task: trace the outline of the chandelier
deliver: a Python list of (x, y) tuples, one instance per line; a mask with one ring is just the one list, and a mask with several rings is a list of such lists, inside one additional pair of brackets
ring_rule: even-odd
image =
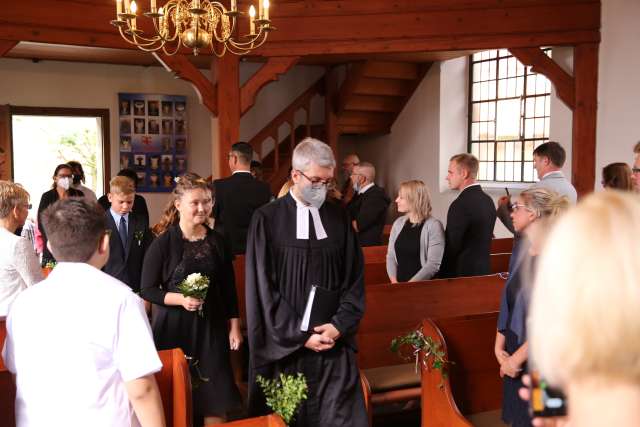
[(239, 26), (239, 17), (244, 14), (237, 9), (237, 0), (231, 0), (230, 11), (221, 2), (206, 0), (169, 0), (163, 7), (157, 8), (156, 0), (151, 0), (150, 11), (142, 14), (150, 19), (153, 29), (152, 34), (147, 34), (137, 26), (138, 7), (135, 0), (121, 0), (116, 0), (117, 19), (111, 21), (112, 25), (116, 26), (124, 40), (146, 52), (153, 52), (161, 50), (168, 55), (175, 55), (182, 45), (193, 50), (194, 56), (206, 48), (220, 58), (227, 51), (237, 55), (244, 55), (264, 44), (270, 31), (274, 30), (269, 19), (269, 0), (258, 0), (259, 8), (257, 17), (255, 7), (251, 5), (248, 12), (249, 19), (248, 34), (233, 36), (243, 31)]

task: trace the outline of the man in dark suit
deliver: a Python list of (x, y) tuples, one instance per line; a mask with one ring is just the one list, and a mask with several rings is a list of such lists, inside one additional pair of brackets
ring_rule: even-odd
[(374, 183), (375, 177), (375, 167), (370, 163), (366, 162), (362, 162), (358, 165), (354, 166), (351, 179), (355, 195), (347, 207), (352, 219), (352, 224), (355, 230), (358, 234), (359, 241), (361, 246), (373, 246), (381, 244), (381, 238), (386, 218), (387, 209), (390, 203), (390, 199), (386, 194), (384, 189), (378, 186)]
[(449, 188), (460, 191), (460, 196), (449, 206), (445, 235), (445, 250), (440, 275), (444, 277), (455, 277), (481, 275), (489, 274), (491, 270), (490, 265), (490, 249), (496, 217), (496, 210), (492, 199), (483, 191), (476, 179), (479, 165), (478, 161), (474, 156), (465, 153), (454, 156), (450, 159), (447, 177)]
[(253, 155), (253, 148), (247, 142), (238, 142), (232, 145), (231, 151), (228, 155), (228, 160), (232, 175), (226, 178), (215, 180), (213, 186), (215, 201), (213, 212), (215, 219), (215, 229), (223, 234), (231, 246), (233, 254), (241, 254), (245, 252), (248, 228), (254, 211), (271, 200), (272, 195), (268, 184), (256, 179), (251, 175), (250, 166)]
[(101, 270), (127, 284), (134, 292), (138, 293), (140, 289), (140, 280), (144, 256), (151, 240), (151, 236), (148, 226), (148, 221), (144, 216), (133, 214), (132, 209), (134, 203), (135, 189), (133, 182), (130, 178), (123, 176), (116, 176), (110, 182), (110, 191), (108, 195), (110, 206), (105, 215), (108, 229), (110, 233), (110, 252), (108, 261)]

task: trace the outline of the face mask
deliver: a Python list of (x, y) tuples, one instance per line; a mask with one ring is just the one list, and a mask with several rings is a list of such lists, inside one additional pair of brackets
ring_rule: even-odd
[(70, 178), (66, 177), (62, 178), (58, 178), (57, 182), (57, 186), (65, 190), (68, 190), (70, 187)]
[(356, 193), (358, 193), (360, 191), (361, 187), (360, 183), (358, 181), (354, 181), (353, 184), (353, 188)]
[(316, 189), (311, 185), (306, 185), (300, 189), (301, 196), (305, 202), (317, 208), (320, 208), (324, 202), (326, 198), (327, 190), (326, 186), (322, 185)]

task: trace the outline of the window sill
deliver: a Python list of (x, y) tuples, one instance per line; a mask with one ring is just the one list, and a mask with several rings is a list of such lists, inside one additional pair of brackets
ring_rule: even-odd
[(492, 189), (502, 189), (506, 188), (510, 189), (523, 190), (528, 188), (535, 183), (533, 182), (523, 182), (519, 183), (515, 182), (507, 182), (485, 181), (478, 181), (483, 188)]

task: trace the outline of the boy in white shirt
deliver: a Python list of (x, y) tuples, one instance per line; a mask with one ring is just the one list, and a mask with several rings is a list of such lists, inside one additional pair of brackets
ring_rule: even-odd
[(7, 319), (7, 335), (3, 356), (6, 366), (16, 376), (16, 419), (18, 427), (51, 425), (56, 426), (163, 427), (165, 423), (160, 394), (153, 374), (161, 370), (162, 365), (155, 348), (142, 300), (123, 283), (100, 271), (109, 256), (109, 242), (104, 213), (98, 205), (75, 199), (64, 199), (50, 206), (43, 215), (46, 228), (50, 231), (48, 244), (58, 263), (53, 272), (39, 286), (27, 289), (15, 300)]

